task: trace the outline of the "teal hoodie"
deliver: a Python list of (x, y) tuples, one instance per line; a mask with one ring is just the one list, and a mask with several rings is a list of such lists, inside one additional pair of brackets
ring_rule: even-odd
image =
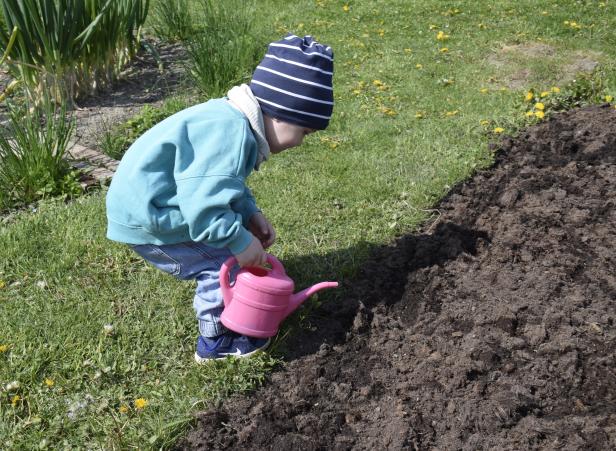
[(216, 99), (186, 109), (160, 122), (137, 139), (123, 157), (112, 180), (106, 199), (108, 225), (107, 236), (111, 240), (132, 244), (171, 244), (188, 241), (201, 241), (214, 247), (228, 247), (235, 255), (245, 250), (253, 239), (246, 227), (250, 218), (258, 210), (253, 196), (244, 182), (255, 166), (258, 151), (257, 142), (247, 118), (224, 99)]

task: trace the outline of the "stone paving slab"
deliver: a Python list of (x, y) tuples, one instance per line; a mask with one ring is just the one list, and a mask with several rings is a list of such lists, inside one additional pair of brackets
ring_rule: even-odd
[(104, 182), (111, 179), (119, 163), (119, 161), (113, 159), (99, 151), (84, 146), (73, 142), (69, 152), (69, 159), (74, 167), (84, 170), (88, 175), (100, 182)]

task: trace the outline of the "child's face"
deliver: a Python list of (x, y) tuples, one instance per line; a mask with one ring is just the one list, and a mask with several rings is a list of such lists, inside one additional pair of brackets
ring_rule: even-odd
[(266, 138), (270, 147), (270, 151), (275, 154), (287, 149), (301, 145), (305, 136), (316, 131), (316, 130), (309, 128), (286, 122), (264, 115), (264, 122)]

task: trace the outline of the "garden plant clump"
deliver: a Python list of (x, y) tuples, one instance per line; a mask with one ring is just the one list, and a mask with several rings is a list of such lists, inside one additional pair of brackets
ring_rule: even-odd
[(291, 363), (253, 396), (234, 399), (201, 415), (197, 426), (183, 443), (184, 449), (546, 449), (613, 449), (616, 445), (616, 352), (615, 260), (613, 246), (616, 235), (616, 110), (608, 104), (560, 114), (525, 131), (517, 140), (503, 139), (494, 169), (481, 172), (453, 190), (437, 208), (442, 214), (420, 234), (403, 236), (390, 246), (376, 249), (357, 279), (347, 282), (350, 296), (327, 304), (314, 314), (321, 324), (317, 330), (293, 336), (288, 344)]
[(73, 170), (65, 158), (74, 129), (74, 121), (67, 113), (65, 105), (58, 107), (49, 99), (42, 105), (29, 109), (28, 105), (22, 106), (8, 104), (8, 121), (0, 130), (0, 213), (16, 207), (22, 207), (43, 198), (58, 196), (72, 197), (82, 193), (82, 188), (79, 183), (77, 171)]
[(147, 16), (149, 0), (120, 0), (114, 1), (94, 0), (90, 1), (74, 0), (41, 1), (31, 0), (2, 0), (2, 20), (0, 24), (0, 43), (7, 48), (13, 29), (18, 29), (18, 38), (12, 48), (7, 67), (12, 77), (20, 82), (30, 100), (38, 100), (51, 91), (56, 99), (67, 98), (71, 100), (91, 94), (114, 81), (120, 71), (138, 49), (139, 31)]
[(191, 39), (187, 40), (187, 49), (189, 57), (187, 64), (187, 70), (195, 85), (201, 92), (209, 98), (224, 96), (233, 85), (249, 81), (251, 73), (259, 59), (266, 42), (257, 32), (254, 17), (257, 4), (253, 1), (230, 0), (223, 2), (212, 0), (199, 0), (198, 5), (203, 18), (202, 27), (198, 27)]

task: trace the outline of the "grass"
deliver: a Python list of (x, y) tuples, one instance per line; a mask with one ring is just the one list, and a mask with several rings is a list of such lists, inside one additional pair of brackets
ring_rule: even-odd
[[(304, 146), (273, 157), (249, 182), (261, 207), (277, 229), (279, 240), (271, 251), (282, 259), (299, 288), (323, 279), (342, 280), (353, 275), (372, 247), (389, 241), (396, 235), (412, 231), (432, 214), (434, 203), (454, 185), (493, 160), (487, 145), (497, 127), (510, 134), (529, 120), (524, 114), (554, 86), (564, 90), (550, 95), (549, 109), (574, 105), (585, 99), (597, 100), (616, 93), (615, 3), (611, 2), (541, 1), (454, 2), (404, 1), (347, 2), (319, 0), (290, 4), (280, 1), (261, 1), (254, 17), (266, 40), (278, 39), (286, 30), (311, 34), (334, 48), (336, 108), (329, 130), (310, 136)], [(0, 436), (8, 449), (56, 448), (61, 447), (118, 449), (168, 447), (189, 426), (192, 414), (236, 391), (250, 390), (275, 365), (284, 348), (284, 340), (275, 354), (246, 362), (223, 362), (210, 368), (196, 367), (191, 361), (197, 331), (191, 307), (193, 285), (172, 279), (146, 266), (124, 247), (105, 240), (104, 195), (99, 193), (71, 203), (44, 202), (36, 213), (24, 212), (0, 228)], [(592, 56), (599, 64), (596, 79), (570, 74), (570, 63), (583, 54)], [(319, 302), (341, 302), (345, 296), (341, 290), (320, 293)], [(538, 43), (551, 48), (551, 55), (533, 53)], [(533, 88), (533, 103), (524, 103), (525, 94)], [(582, 23), (580, 30), (569, 27), (564, 21)], [(445, 40), (436, 40), (439, 30), (450, 36)], [(577, 80), (567, 92), (565, 79)], [(148, 401), (140, 410), (138, 399)], [(510, 75), (527, 71), (522, 78)], [(507, 68), (494, 62), (506, 60)]]

